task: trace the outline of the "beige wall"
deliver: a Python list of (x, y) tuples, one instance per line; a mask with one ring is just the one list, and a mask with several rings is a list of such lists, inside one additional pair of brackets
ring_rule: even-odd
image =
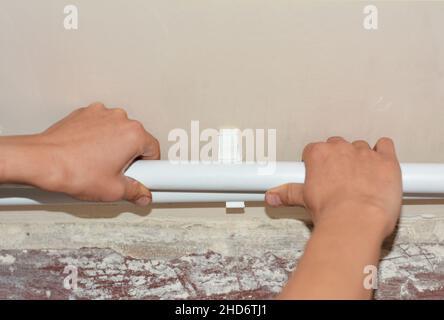
[[(4, 135), (40, 131), (75, 108), (99, 99), (111, 106), (123, 106), (160, 139), (164, 158), (170, 145), (167, 140), (168, 131), (176, 127), (189, 128), (191, 120), (201, 120), (201, 127), (277, 128), (278, 160), (297, 160), (304, 145), (309, 141), (324, 139), (331, 135), (343, 135), (349, 139), (366, 138), (373, 142), (380, 136), (385, 135), (395, 138), (401, 161), (444, 161), (444, 36), (444, 2), (376, 2), (379, 12), (379, 31), (365, 31), (362, 26), (364, 2), (318, 2), (245, 0), (139, 1), (50, 1), (0, 0), (0, 126)], [(68, 217), (116, 217), (122, 212), (134, 212), (133, 218), (144, 217), (148, 211), (131, 208), (115, 209), (81, 207), (59, 208), (49, 210), (69, 213)], [(79, 9), (79, 31), (68, 31), (63, 28), (63, 5), (75, 3)], [(22, 217), (20, 208), (8, 213), (2, 208), (1, 221), (38, 219), (41, 214), (53, 221), (57, 216), (44, 210)], [(441, 206), (411, 206), (403, 212), (435, 214), (444, 211)], [(205, 214), (209, 211), (224, 213), (223, 208), (188, 207), (175, 213)], [(152, 210), (163, 216), (167, 213), (174, 216), (173, 207)], [(264, 207), (251, 207), (246, 211), (265, 215)], [(269, 216), (280, 216), (280, 211), (268, 211)]]
[[(444, 36), (444, 2), (376, 2), (379, 12), (379, 31), (365, 31), (362, 26), (364, 2), (319, 2), (243, 0), (191, 1), (165, 0), (50, 1), (0, 0), (0, 124), (4, 135), (42, 130), (74, 108), (98, 99), (112, 106), (123, 106), (160, 139), (165, 157), (169, 146), (167, 139), (168, 131), (176, 127), (189, 128), (190, 120), (200, 120), (202, 127), (236, 126), (242, 128), (277, 128), (278, 160), (297, 160), (304, 144), (333, 135), (343, 135), (351, 139), (366, 138), (373, 142), (378, 136), (387, 135), (396, 139), (401, 161), (444, 161)], [(79, 31), (66, 31), (63, 27), (63, 6), (71, 2), (79, 6)]]

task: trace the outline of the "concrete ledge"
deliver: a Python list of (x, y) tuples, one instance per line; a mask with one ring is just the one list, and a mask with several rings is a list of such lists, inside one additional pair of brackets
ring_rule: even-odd
[[(302, 253), (310, 232), (311, 226), (304, 213), (297, 210), (278, 210), (265, 215), (259, 212), (261, 208), (247, 209), (247, 214), (226, 214), (222, 208), (193, 208), (178, 209), (158, 208), (148, 215), (139, 215), (135, 212), (129, 213), (121, 208), (114, 208), (111, 213), (119, 213), (113, 217), (106, 218), (70, 216), (54, 212), (40, 212), (35, 215), (31, 212), (0, 212), (0, 298), (136, 298), (140, 299), (181, 298), (209, 299), (216, 298), (270, 298), (279, 291)], [(394, 236), (386, 241), (379, 272), (380, 286), (376, 294), (377, 299), (444, 298), (444, 215), (428, 213), (418, 214), (404, 215)], [(76, 266), (79, 280), (77, 291), (63, 288), (63, 281), (67, 275), (63, 273), (65, 266)], [(110, 213), (109, 208), (96, 214)], [(83, 208), (86, 213), (93, 209)]]

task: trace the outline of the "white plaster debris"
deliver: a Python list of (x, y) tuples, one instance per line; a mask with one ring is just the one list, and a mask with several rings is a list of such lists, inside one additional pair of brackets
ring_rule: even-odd
[(123, 257), (120, 255), (116, 253), (113, 253), (104, 258), (103, 261), (104, 264), (122, 264), (124, 261)]
[(137, 287), (138, 286), (144, 285), (146, 282), (145, 277), (143, 276), (136, 276), (131, 279), (132, 285)]
[(131, 297), (138, 298), (150, 296), (155, 297), (159, 297), (162, 299), (187, 299), (190, 295), (184, 289), (180, 281), (175, 281), (175, 282), (167, 284), (163, 286), (160, 286), (156, 288), (151, 288), (140, 286), (136, 286), (130, 289), (128, 293)]
[(410, 243), (403, 243), (394, 248), (381, 262), (379, 269), (379, 279), (380, 283), (386, 282), (392, 279), (402, 279), (401, 289), (399, 294), (399, 298), (407, 298), (410, 294), (409, 287), (413, 287), (420, 292), (440, 290), (444, 287), (444, 283), (433, 278), (429, 279), (418, 278), (417, 274), (412, 272), (412, 270), (419, 271), (424, 274), (440, 274), (444, 272), (444, 246), (438, 243), (434, 244), (422, 244), (420, 246)]
[(0, 265), (10, 265), (14, 264), (16, 260), (14, 256), (7, 254), (5, 255), (0, 255)]

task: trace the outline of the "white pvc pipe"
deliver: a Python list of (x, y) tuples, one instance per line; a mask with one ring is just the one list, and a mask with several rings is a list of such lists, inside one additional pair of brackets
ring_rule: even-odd
[[(262, 201), (263, 201), (265, 191), (272, 187), (289, 182), (298, 183), (303, 183), (305, 178), (305, 168), (302, 162), (275, 162), (267, 166), (256, 164), (221, 164), (185, 163), (175, 164), (168, 161), (137, 161), (127, 170), (126, 175), (138, 180), (150, 188), (153, 192), (153, 203), (195, 202)], [(404, 194), (429, 197), (432, 193), (433, 198), (444, 196), (444, 164), (428, 164), (410, 163), (401, 165)], [(79, 201), (62, 194), (46, 192), (32, 188), (12, 188), (0, 187), (0, 205), (28, 205), (51, 204), (67, 204), (78, 203)]]
[[(247, 191), (264, 192), (272, 187), (291, 182), (296, 183), (303, 183), (305, 178), (305, 168), (303, 162), (276, 162), (267, 169), (264, 165), (254, 164), (195, 164), (189, 163), (173, 164), (168, 161), (138, 161), (127, 170), (126, 174), (140, 181), (154, 190), (171, 190), (194, 191), (198, 190), (215, 191)], [(401, 164), (403, 188), (404, 193), (444, 193), (444, 164), (432, 164), (407, 163)]]
[[(8, 188), (0, 187), (0, 206), (16, 206), (45, 205), (62, 205), (85, 204), (100, 204), (95, 202), (90, 202), (78, 200), (61, 193), (53, 193), (33, 188), (23, 187), (18, 187)], [(236, 193), (204, 192), (180, 192), (152, 191), (153, 203), (186, 203), (219, 202), (254, 201), (264, 201), (264, 193)], [(122, 201), (117, 202), (99, 203), (109, 205), (127, 203)]]
[(127, 175), (143, 183), (153, 190), (205, 191), (223, 191), (238, 192), (242, 191), (253, 192), (264, 192), (274, 186), (289, 182), (303, 182), (305, 177), (305, 168), (303, 162), (273, 162), (268, 168), (264, 165), (240, 163), (228, 164), (210, 163), (212, 164), (194, 163), (179, 163), (175, 164), (168, 161), (136, 161), (126, 172)]

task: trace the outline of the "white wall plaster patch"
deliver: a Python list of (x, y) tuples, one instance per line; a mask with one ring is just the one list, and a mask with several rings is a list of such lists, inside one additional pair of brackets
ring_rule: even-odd
[(14, 256), (7, 254), (5, 255), (0, 255), (0, 265), (10, 265), (14, 264), (16, 260)]

